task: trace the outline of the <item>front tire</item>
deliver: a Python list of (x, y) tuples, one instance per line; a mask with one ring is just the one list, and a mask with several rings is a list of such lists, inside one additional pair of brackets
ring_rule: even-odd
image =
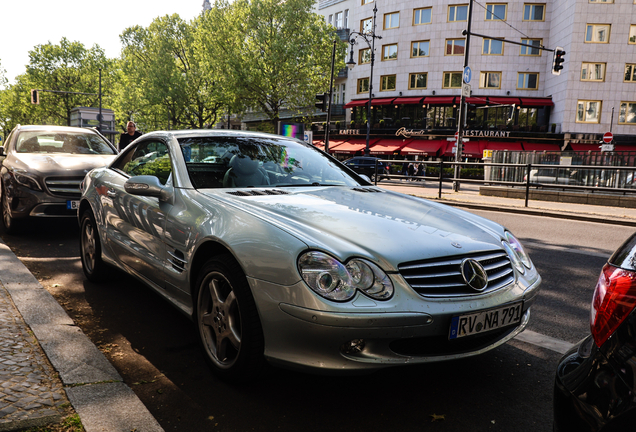
[(99, 282), (104, 280), (106, 264), (102, 261), (102, 254), (101, 243), (94, 216), (91, 210), (86, 210), (82, 215), (80, 222), (80, 255), (83, 271), (87, 279), (93, 282)]
[(210, 259), (203, 267), (197, 281), (196, 324), (206, 360), (216, 374), (224, 380), (235, 382), (244, 382), (258, 375), (264, 364), (264, 338), (255, 302), (246, 278), (238, 263), (229, 254)]
[(5, 187), (2, 187), (1, 205), (2, 209), (2, 218), (6, 234), (14, 234), (19, 231), (20, 221), (13, 217), (12, 218), (9, 199)]

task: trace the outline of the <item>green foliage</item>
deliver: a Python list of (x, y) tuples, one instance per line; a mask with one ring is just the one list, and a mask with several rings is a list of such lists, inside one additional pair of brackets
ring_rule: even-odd
[[(274, 125), (282, 107), (302, 107), (313, 106), (314, 95), (324, 91), (329, 82), (333, 41), (337, 40), (340, 45), (336, 52), (343, 52), (346, 44), (340, 41), (333, 27), (327, 26), (323, 17), (313, 12), (314, 0), (289, 0), (282, 2), (275, 0), (237, 0), (231, 3), (224, 0), (218, 0), (213, 8), (199, 18), (199, 31), (197, 35), (197, 44), (207, 66), (212, 70), (224, 71), (223, 85), (233, 93), (234, 107), (254, 108), (267, 114)], [(345, 66), (341, 58), (336, 66), (336, 70)]]

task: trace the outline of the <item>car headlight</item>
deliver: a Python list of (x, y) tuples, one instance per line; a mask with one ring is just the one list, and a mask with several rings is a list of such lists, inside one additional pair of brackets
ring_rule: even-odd
[(21, 185), (33, 190), (42, 190), (37, 180), (33, 177), (27, 174), (14, 171), (13, 174), (15, 181)]
[(322, 252), (311, 251), (303, 254), (298, 261), (299, 270), (304, 280), (313, 291), (328, 299), (338, 301), (345, 301), (353, 298), (357, 289), (375, 300), (387, 300), (393, 295), (393, 286), (391, 280), (380, 268), (370, 261), (357, 258), (351, 259), (345, 264)]
[(511, 258), (513, 264), (518, 271), (523, 274), (525, 272), (525, 268), (532, 269), (532, 263), (529, 256), (525, 251), (520, 242), (510, 232), (506, 231), (505, 236), (506, 241), (503, 242), (505, 248)]

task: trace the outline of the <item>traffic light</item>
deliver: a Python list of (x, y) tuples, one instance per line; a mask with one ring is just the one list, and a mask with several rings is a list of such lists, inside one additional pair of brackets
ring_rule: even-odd
[(327, 105), (329, 102), (329, 94), (327, 93), (321, 93), (323, 94), (318, 94), (317, 93), (316, 98), (318, 102), (315, 103), (315, 107), (319, 109), (323, 112), (327, 112)]
[(563, 70), (564, 56), (566, 53), (563, 49), (562, 47), (556, 47), (554, 52), (553, 61), (552, 74), (556, 75), (560, 75), (562, 68)]
[(35, 89), (31, 89), (31, 103), (34, 104), (39, 104), (39, 91)]

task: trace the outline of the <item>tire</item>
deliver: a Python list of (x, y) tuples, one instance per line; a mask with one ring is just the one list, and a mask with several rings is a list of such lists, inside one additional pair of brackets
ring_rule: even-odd
[(87, 279), (93, 282), (99, 282), (104, 281), (106, 274), (106, 265), (102, 259), (102, 249), (99, 234), (94, 216), (91, 210), (84, 211), (80, 220), (80, 255), (83, 271)]
[(203, 266), (197, 281), (195, 320), (200, 340), (206, 360), (217, 376), (226, 381), (235, 382), (245, 382), (257, 376), (264, 366), (264, 338), (255, 302), (246, 278), (237, 262), (229, 255), (223, 255), (211, 259)]
[(3, 185), (2, 190), (1, 202), (2, 212), (2, 218), (6, 234), (16, 234), (19, 230), (21, 221), (11, 216), (11, 212), (9, 200), (7, 195), (6, 190)]

